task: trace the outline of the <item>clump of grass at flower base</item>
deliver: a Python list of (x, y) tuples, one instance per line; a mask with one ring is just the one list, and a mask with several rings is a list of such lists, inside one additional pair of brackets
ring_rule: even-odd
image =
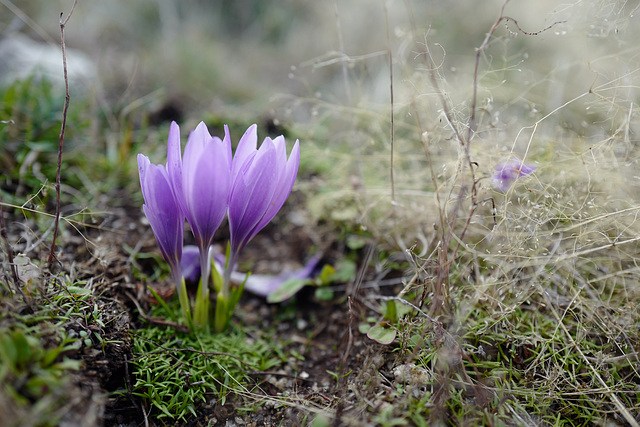
[[(268, 371), (286, 361), (284, 345), (271, 337), (272, 332), (248, 328), (242, 325), (233, 325), (223, 334), (195, 333), (181, 333), (170, 327), (151, 325), (132, 332), (133, 345), (132, 376), (133, 384), (127, 384), (128, 390), (119, 392), (124, 395), (129, 392), (144, 403), (149, 417), (168, 422), (183, 422), (196, 416), (199, 407), (224, 405), (229, 398), (248, 393), (257, 387), (253, 373)], [(155, 305), (150, 314), (156, 317), (177, 320), (180, 307), (175, 298), (167, 303)]]

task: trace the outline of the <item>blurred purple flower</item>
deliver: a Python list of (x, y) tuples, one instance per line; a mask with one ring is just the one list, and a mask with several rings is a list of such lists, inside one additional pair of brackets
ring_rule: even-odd
[(201, 271), (199, 259), (199, 250), (197, 246), (191, 245), (187, 245), (183, 247), (181, 263), (182, 273), (185, 281), (191, 284), (197, 284), (198, 280), (200, 279)]
[[(230, 277), (232, 282), (239, 284), (246, 280), (244, 289), (256, 295), (266, 298), (268, 295), (277, 290), (288, 280), (293, 278), (303, 280), (315, 277), (321, 256), (319, 255), (313, 255), (302, 268), (292, 271), (284, 272), (277, 276), (252, 274), (247, 278), (246, 273), (236, 271), (232, 272)], [(182, 261), (181, 264), (183, 273), (186, 280), (194, 283), (199, 280), (201, 272), (198, 257), (198, 247), (191, 245), (186, 245), (183, 249)], [(215, 253), (212, 249), (211, 253), (217, 269), (221, 274), (225, 261), (224, 255)]]
[[(314, 277), (320, 260), (322, 256), (314, 255), (302, 268), (288, 272), (284, 272), (277, 276), (259, 275), (250, 275), (246, 281), (244, 289), (254, 294), (265, 298), (278, 289), (287, 281), (291, 279), (298, 279), (302, 280)], [(243, 280), (244, 274), (239, 272), (236, 277), (232, 272), (232, 280)]]
[(229, 218), (231, 257), (230, 267), (232, 268), (236, 256), (256, 234), (267, 225), (283, 205), (290, 193), (296, 178), (300, 160), (299, 141), (296, 142), (287, 160), (285, 138), (281, 136), (274, 139), (267, 137), (257, 150), (257, 128), (255, 124), (248, 128), (239, 143), (233, 159), (231, 172), (232, 186), (229, 202)]
[(515, 158), (505, 162), (499, 163), (495, 168), (492, 177), (492, 184), (494, 188), (504, 192), (506, 192), (510, 187), (518, 178), (530, 175), (536, 170), (536, 166), (531, 164), (525, 164), (519, 159)]
[[(197, 284), (201, 276), (201, 268), (199, 256), (199, 247), (192, 245), (184, 245), (182, 253), (182, 258), (181, 263), (182, 273), (186, 281), (192, 284)], [(218, 270), (221, 273), (225, 263), (225, 255), (216, 252), (213, 247), (211, 247), (209, 253), (215, 263)]]
[(181, 269), (180, 264), (182, 256), (184, 225), (185, 218), (178, 205), (165, 166), (152, 164), (147, 156), (138, 153), (138, 162), (140, 182), (145, 203), (143, 207), (146, 216), (151, 226), (164, 258), (170, 266), (172, 273), (177, 284), (181, 281)]

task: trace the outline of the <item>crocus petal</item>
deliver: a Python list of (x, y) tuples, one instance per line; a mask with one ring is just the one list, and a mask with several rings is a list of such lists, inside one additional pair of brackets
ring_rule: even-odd
[(184, 217), (176, 200), (164, 165), (151, 164), (146, 156), (139, 154), (138, 159), (139, 174), (143, 196), (145, 203), (143, 207), (146, 216), (151, 226), (164, 258), (169, 264), (174, 273), (180, 271), (180, 260), (182, 256), (182, 249), (184, 226)]
[(520, 166), (520, 176), (527, 176), (531, 174), (535, 171), (537, 167), (534, 165), (526, 164), (522, 164), (522, 166)]
[(182, 189), (185, 214), (200, 247), (208, 247), (211, 242), (226, 213), (228, 202), (231, 182), (229, 161), (227, 144), (231, 141), (225, 137), (227, 143), (219, 138), (212, 138), (205, 125), (202, 121), (190, 135), (183, 158)]
[[(266, 298), (272, 293), (278, 290), (287, 280), (294, 279), (298, 279), (302, 280), (314, 277), (321, 257), (320, 255), (315, 255), (301, 268), (297, 270), (282, 273), (278, 276), (260, 275), (251, 275), (246, 279), (245, 286), (245, 290), (262, 297)], [(232, 274), (232, 278), (240, 284), (245, 279), (246, 274), (237, 272)]]
[(275, 215), (283, 205), (290, 193), (297, 174), (299, 163), (299, 141), (295, 145), (289, 158), (287, 160), (285, 138), (281, 136), (274, 139), (266, 137), (259, 149), (255, 152), (255, 125), (248, 129), (239, 146), (234, 157), (234, 168), (241, 164), (239, 168), (232, 173), (234, 181), (230, 197), (229, 212), (229, 223), (231, 235), (231, 246), (234, 253), (239, 252)]
[(166, 167), (175, 196), (183, 212), (185, 209), (183, 201), (182, 176), (182, 162), (180, 138), (180, 132), (179, 127), (175, 121), (173, 121), (170, 126), (167, 151), (167, 162)]
[(233, 156), (232, 169), (232, 178), (234, 181), (244, 164), (253, 156), (254, 156), (257, 150), (257, 125), (253, 124), (247, 130), (240, 140), (236, 149), (235, 155)]
[[(292, 190), (298, 171), (300, 158), (299, 145), (299, 141), (297, 140), (292, 150), (281, 178), (276, 188), (276, 192), (273, 197), (271, 205), (258, 225), (258, 231), (265, 227), (273, 218), (277, 212), (281, 209)], [(284, 157), (286, 160), (286, 152)]]
[(277, 159), (274, 145), (267, 145), (260, 149), (250, 163), (246, 163), (236, 179), (230, 199), (229, 210), (229, 223), (232, 249), (237, 252), (242, 249), (251, 238), (253, 230), (263, 217), (269, 207), (277, 186)]
[(182, 273), (186, 281), (190, 283), (197, 283), (199, 279), (201, 274), (200, 259), (199, 250), (197, 246), (191, 245), (185, 245), (183, 249), (182, 255), (181, 262)]
[(224, 124), (224, 130), (225, 134), (224, 138), (222, 141), (226, 153), (227, 163), (232, 166), (232, 151), (231, 142), (228, 125)]

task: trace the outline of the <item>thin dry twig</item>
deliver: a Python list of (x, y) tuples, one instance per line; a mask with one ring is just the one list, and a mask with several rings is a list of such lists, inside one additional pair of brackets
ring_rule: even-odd
[(125, 293), (131, 300), (134, 304), (138, 310), (140, 316), (145, 320), (152, 324), (160, 325), (165, 326), (169, 326), (174, 328), (180, 332), (185, 333), (189, 333), (190, 331), (187, 326), (172, 322), (159, 318), (157, 318), (147, 315), (140, 305), (138, 300), (129, 292), (125, 290)]
[(381, 0), (383, 8), (387, 43), (387, 52), (389, 64), (390, 94), (390, 177), (391, 195), (392, 203), (395, 207), (396, 203), (395, 190), (394, 165), (395, 132), (394, 127), (394, 97), (393, 74), (393, 60), (389, 30), (388, 13), (385, 0)]
[[(504, 22), (509, 32), (515, 34), (508, 26), (508, 22), (512, 22), (520, 33), (530, 36), (535, 36), (547, 31), (559, 24), (566, 22), (567, 21), (557, 21), (538, 31), (532, 32), (525, 31), (519, 26), (518, 21), (508, 16), (504, 16), (504, 10), (509, 1), (510, 0), (505, 0), (501, 8), (500, 15), (486, 35), (481, 45), (476, 52), (473, 82), (473, 89), (471, 109), (468, 129), (467, 130), (467, 143), (470, 143), (472, 137), (475, 132), (476, 122), (477, 100), (478, 78), (478, 74), (480, 59), (482, 54), (488, 47), (492, 37), (500, 24)], [(467, 145), (466, 150), (468, 156), (469, 151), (469, 147)]]
[(12, 275), (14, 288), (21, 293), (20, 282), (14, 262), (13, 257), (13, 251), (9, 243), (7, 235), (7, 230), (4, 221), (4, 212), (2, 208), (2, 204), (1, 195), (0, 196), (0, 234), (4, 242), (6, 249), (7, 257), (10, 267)]
[(64, 32), (65, 27), (69, 20), (77, 4), (77, 0), (74, 0), (71, 10), (64, 21), (62, 19), (63, 13), (60, 14), (61, 49), (62, 51), (63, 69), (65, 85), (65, 101), (63, 109), (63, 115), (59, 140), (59, 146), (55, 187), (56, 191), (56, 213), (54, 223), (54, 228), (52, 242), (49, 254), (48, 263), (48, 267), (51, 272), (53, 264), (56, 259), (55, 254), (55, 248), (59, 227), (59, 223), (61, 207), (60, 198), (60, 188), (62, 156), (64, 143), (64, 137), (69, 104), (70, 99), (68, 78)]

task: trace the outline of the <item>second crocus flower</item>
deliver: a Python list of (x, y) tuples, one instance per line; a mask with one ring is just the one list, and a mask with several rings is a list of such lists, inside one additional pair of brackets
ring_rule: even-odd
[(280, 136), (274, 139), (267, 137), (257, 150), (257, 138), (256, 125), (252, 125), (245, 133), (240, 141), (232, 162), (232, 177), (233, 181), (229, 203), (229, 217), (231, 257), (240, 252), (253, 237), (268, 224), (283, 205), (290, 193), (296, 178), (300, 160), (299, 141), (296, 142), (288, 159), (286, 152), (286, 145), (284, 137)]
[(288, 158), (284, 136), (280, 136), (274, 139), (266, 138), (258, 150), (257, 145), (257, 127), (255, 124), (248, 128), (239, 143), (232, 161), (231, 175), (232, 185), (229, 197), (228, 218), (230, 233), (229, 252), (221, 288), (218, 293), (216, 306), (215, 327), (217, 331), (225, 329), (243, 286), (230, 295), (230, 278), (237, 262), (239, 253), (255, 235), (267, 225), (283, 205), (290, 193), (296, 178), (300, 160), (299, 141), (296, 142)]
[(186, 288), (182, 275), (181, 265), (185, 217), (178, 203), (170, 178), (164, 165), (152, 164), (147, 156), (138, 153), (137, 157), (140, 181), (144, 200), (143, 210), (151, 226), (163, 256), (169, 265), (180, 301), (183, 316), (187, 325), (191, 328), (192, 324), (190, 309)]
[(143, 210), (151, 226), (163, 256), (169, 265), (174, 278), (181, 278), (181, 271), (180, 264), (182, 256), (184, 221), (186, 221), (176, 200), (164, 165), (152, 164), (147, 156), (138, 153), (137, 157), (140, 181), (144, 200)]

